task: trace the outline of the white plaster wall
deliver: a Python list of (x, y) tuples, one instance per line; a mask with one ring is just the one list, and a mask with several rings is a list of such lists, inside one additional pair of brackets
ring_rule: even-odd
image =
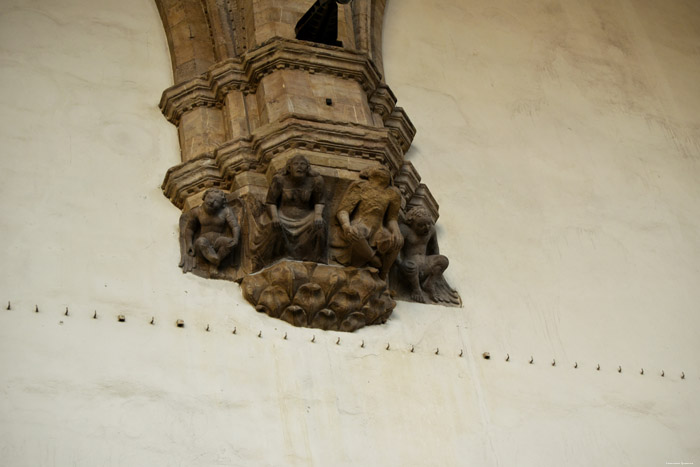
[[(297, 329), (256, 314), (243, 301), (237, 286), (179, 273), (175, 209), (158, 188), (166, 170), (179, 161), (176, 132), (157, 111), (161, 91), (171, 84), (169, 57), (156, 7), (148, 0), (4, 0), (0, 5), (0, 240), (0, 302), (12, 301), (12, 310), (0, 309), (0, 466), (414, 465), (664, 465), (668, 462), (700, 462), (700, 345), (700, 194), (698, 161), (700, 157), (700, 7), (693, 1), (603, 0), (537, 2), (457, 0), (390, 0), (387, 9), (384, 50), (387, 80), (419, 130), (410, 156), (441, 205), (441, 246), (452, 262), (447, 276), (464, 296), (463, 310), (400, 304), (387, 326), (364, 329), (352, 335)], [(178, 317), (186, 321), (184, 330), (173, 326)]]

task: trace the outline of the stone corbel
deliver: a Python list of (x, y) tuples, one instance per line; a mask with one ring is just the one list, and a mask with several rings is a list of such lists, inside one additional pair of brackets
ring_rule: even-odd
[(164, 194), (183, 212), (180, 218), (180, 265), (184, 271), (210, 278), (242, 281), (243, 294), (257, 310), (299, 326), (348, 331), (387, 320), (395, 305), (394, 297), (412, 301), (458, 305), (461, 300), (442, 275), (449, 263), (437, 247), (438, 204), (411, 163), (404, 160), (417, 131), (382, 76), (381, 31), (386, 0), (354, 0), (344, 3), (337, 18), (346, 48), (294, 39), (294, 26), (309, 6), (298, 0), (230, 0), (224, 4), (215, 0), (156, 0), (168, 36), (176, 84), (163, 92), (159, 106), (166, 118), (178, 127), (182, 162), (168, 170), (162, 185)]

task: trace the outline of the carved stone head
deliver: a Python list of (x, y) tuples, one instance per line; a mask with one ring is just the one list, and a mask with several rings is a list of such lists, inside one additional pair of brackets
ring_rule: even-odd
[(433, 221), (429, 212), (423, 206), (416, 206), (407, 211), (405, 222), (410, 227), (418, 234), (423, 235), (428, 233), (433, 225)]
[(360, 178), (366, 179), (375, 184), (381, 186), (385, 187), (390, 185), (391, 181), (391, 174), (389, 170), (384, 167), (378, 166), (365, 169), (360, 173)]
[(296, 155), (288, 160), (285, 167), (283, 174), (290, 176), (295, 179), (300, 179), (308, 175), (311, 175), (311, 170), (310, 165), (307, 159), (302, 155)]
[(207, 190), (204, 194), (203, 199), (203, 208), (207, 213), (212, 214), (216, 213), (222, 209), (226, 204), (226, 197), (225, 193), (221, 190), (217, 188), (212, 188)]

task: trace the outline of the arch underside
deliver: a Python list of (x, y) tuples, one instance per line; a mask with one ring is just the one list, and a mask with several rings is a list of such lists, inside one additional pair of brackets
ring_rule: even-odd
[[(162, 20), (170, 51), (175, 85), (204, 74), (212, 65), (230, 59), (239, 58), (274, 37), (293, 39), (296, 23), (314, 0), (277, 2), (272, 0), (255, 1), (249, 0), (155, 0)], [(339, 5), (339, 31), (345, 47), (368, 55), (381, 72), (382, 68), (382, 27), (386, 0), (354, 0), (346, 5)]]

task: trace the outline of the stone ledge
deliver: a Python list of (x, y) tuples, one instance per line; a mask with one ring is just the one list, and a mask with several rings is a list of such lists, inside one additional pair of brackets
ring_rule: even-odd
[(342, 169), (358, 172), (370, 164), (379, 163), (386, 166), (395, 174), (404, 166), (403, 152), (399, 142), (392, 134), (392, 130), (388, 128), (378, 128), (352, 123), (339, 123), (307, 117), (293, 116), (276, 123), (262, 127), (252, 137), (235, 139), (222, 145), (214, 151), (205, 153), (169, 169), (162, 184), (163, 193), (178, 207), (182, 208), (186, 199), (197, 192), (211, 187), (230, 188), (236, 176), (250, 170), (262, 173), (279, 170), (281, 162), (298, 153), (313, 154), (314, 164), (329, 169)]

